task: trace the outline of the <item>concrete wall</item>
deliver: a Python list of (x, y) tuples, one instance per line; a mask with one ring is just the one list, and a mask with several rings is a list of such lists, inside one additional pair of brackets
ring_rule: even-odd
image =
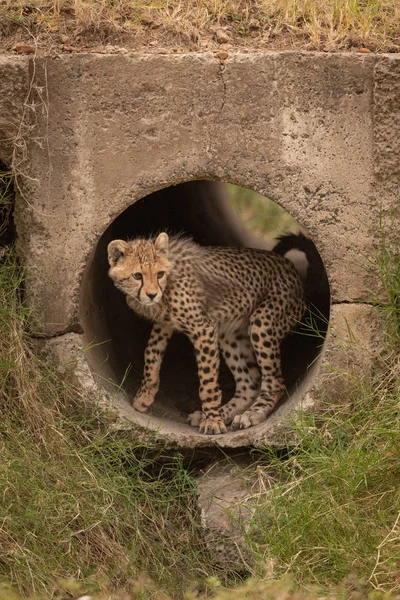
[[(135, 201), (159, 189), (186, 181), (206, 179), (225, 181), (251, 188), (276, 201), (306, 227), (319, 250), (329, 277), (333, 310), (332, 328), (327, 344), (329, 360), (343, 364), (343, 354), (337, 360), (339, 337), (346, 343), (347, 322), (359, 332), (365, 345), (376, 343), (377, 334), (367, 314), (372, 292), (379, 290), (375, 276), (366, 267), (366, 258), (379, 246), (378, 223), (381, 208), (385, 219), (398, 203), (400, 116), (400, 57), (394, 56), (300, 53), (236, 54), (222, 62), (211, 54), (131, 56), (77, 55), (38, 59), (2, 58), (0, 84), (7, 94), (0, 97), (0, 129), (7, 141), (0, 142), (0, 156), (10, 157), (10, 140), (19, 129), (24, 137), (15, 148), (19, 191), (16, 210), (19, 249), (27, 268), (26, 300), (37, 313), (37, 333), (46, 337), (82, 332), (84, 328), (80, 314), (80, 294), (86, 268), (100, 238), (112, 221)], [(316, 385), (323, 388), (329, 371), (320, 365), (319, 375), (301, 395), (309, 400)], [(257, 444), (269, 438), (260, 430)]]

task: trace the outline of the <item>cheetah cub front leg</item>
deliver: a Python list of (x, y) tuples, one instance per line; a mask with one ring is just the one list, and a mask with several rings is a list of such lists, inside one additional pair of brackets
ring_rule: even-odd
[(151, 331), (145, 352), (144, 359), (144, 372), (141, 384), (133, 402), (133, 408), (141, 412), (146, 412), (150, 405), (153, 403), (159, 387), (159, 377), (162, 360), (169, 340), (173, 332), (173, 328), (168, 325), (155, 323)]
[(226, 432), (227, 430), (223, 420), (220, 415), (220, 409), (222, 398), (222, 394), (218, 384), (219, 362), (219, 351), (216, 330), (212, 325), (208, 324), (200, 328), (200, 332), (190, 336), (192, 342), (195, 349), (200, 383), (199, 394), (201, 402), (201, 411), (197, 411), (188, 417), (188, 421), (193, 426), (199, 426), (200, 433), (209, 434), (221, 434)]

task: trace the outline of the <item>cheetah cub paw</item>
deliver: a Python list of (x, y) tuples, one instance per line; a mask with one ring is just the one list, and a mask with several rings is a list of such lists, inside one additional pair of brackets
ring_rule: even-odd
[(199, 427), (200, 433), (209, 434), (209, 435), (226, 433), (227, 430), (224, 422), (221, 417), (208, 417), (207, 419), (202, 411), (196, 411), (188, 416), (188, 422), (191, 426), (195, 427)]
[(246, 429), (259, 424), (265, 421), (268, 415), (268, 414), (261, 411), (253, 411), (250, 409), (240, 415), (236, 415), (233, 420), (231, 425), (233, 430)]
[(208, 417), (202, 420), (200, 424), (199, 429), (200, 433), (209, 434), (209, 435), (218, 434), (222, 434), (227, 432), (227, 429), (223, 420), (220, 416), (215, 417)]

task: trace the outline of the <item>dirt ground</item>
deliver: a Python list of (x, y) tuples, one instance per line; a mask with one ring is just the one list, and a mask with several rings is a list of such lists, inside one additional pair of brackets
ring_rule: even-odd
[(396, 8), (389, 19), (387, 10), (381, 15), (369, 16), (369, 21), (359, 12), (355, 14), (344, 13), (334, 17), (333, 13), (299, 10), (299, 14), (279, 11), (249, 11), (250, 2), (245, 2), (247, 10), (237, 8), (236, 12), (220, 10), (218, 14), (196, 10), (178, 10), (176, 2), (165, 3), (163, 9), (145, 10), (147, 2), (139, 3), (140, 8), (130, 8), (121, 1), (117, 8), (112, 2), (106, 9), (103, 3), (97, 0), (79, 7), (76, 0), (74, 4), (60, 1), (56, 4), (37, 0), (0, 0), (0, 52), (22, 54), (39, 54), (54, 55), (62, 53), (89, 52), (112, 53), (164, 53), (215, 52), (223, 59), (233, 52), (255, 52), (275, 50), (293, 50), (334, 52), (338, 51), (363, 52), (400, 52), (400, 17)]

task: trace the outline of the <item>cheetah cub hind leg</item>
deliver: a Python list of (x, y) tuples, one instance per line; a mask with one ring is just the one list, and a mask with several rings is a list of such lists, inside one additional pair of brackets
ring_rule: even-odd
[(220, 345), (225, 362), (230, 370), (235, 381), (235, 395), (221, 409), (220, 413), (226, 425), (230, 424), (236, 415), (243, 413), (254, 401), (257, 397), (259, 392), (260, 372), (255, 357), (254, 351), (251, 344), (249, 336), (246, 330), (242, 331), (222, 333), (220, 340)]
[(261, 373), (261, 387), (260, 392), (254, 403), (240, 415), (236, 415), (232, 422), (232, 429), (244, 429), (263, 423), (274, 409), (285, 392), (285, 386), (281, 368), (280, 344), (293, 325), (295, 318), (300, 318), (302, 308), (299, 304), (298, 311), (291, 315), (284, 306), (278, 304), (274, 310), (270, 310), (270, 302), (266, 299), (252, 314), (249, 328), (251, 341)]
[[(220, 414), (225, 424), (228, 425), (232, 422), (235, 416), (242, 413), (246, 408), (250, 407), (259, 394), (260, 384), (260, 372), (256, 360), (249, 336), (245, 330), (242, 331), (225, 333), (220, 334), (220, 345), (224, 359), (231, 372), (234, 379), (236, 388), (234, 396), (220, 409)], [(191, 426), (195, 427), (199, 427), (205, 417), (204, 413), (199, 410), (192, 413), (188, 416), (188, 421)]]

